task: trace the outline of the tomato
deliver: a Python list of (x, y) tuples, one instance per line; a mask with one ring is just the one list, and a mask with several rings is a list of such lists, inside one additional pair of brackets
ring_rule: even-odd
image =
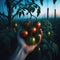
[(36, 33), (36, 29), (37, 30), (35, 27), (31, 29), (32, 34), (33, 33)]
[(48, 32), (48, 36), (49, 35), (52, 33)]
[(35, 43), (36, 40), (33, 36), (32, 41), (32, 43)]
[(29, 22), (31, 21), (28, 21), (23, 23), (23, 28), (29, 27), (31, 23)]
[(29, 38), (26, 40), (28, 45), (32, 45), (36, 44), (36, 38), (32, 36), (33, 37), (29, 36), (31, 37), (27, 37)]
[(38, 30), (41, 26), (41, 23), (39, 22), (37, 22), (36, 27)]
[(19, 26), (17, 25), (19, 24), (15, 23), (15, 27)]
[(42, 50), (40, 49), (42, 48), (38, 48), (38, 51)]
[(27, 23), (26, 21), (26, 26), (30, 26), (30, 21), (28, 21)]
[(13, 27), (16, 28), (18, 27), (18, 24), (17, 23), (13, 23)]
[(26, 38), (28, 37), (28, 31), (21, 31), (20, 34), (21, 37)]

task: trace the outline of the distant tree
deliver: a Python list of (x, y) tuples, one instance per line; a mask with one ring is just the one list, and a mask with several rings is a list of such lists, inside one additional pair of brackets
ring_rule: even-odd
[[(40, 8), (35, 2), (35, 0), (30, 0), (32, 1), (28, 0), (25, 0), (24, 3), (26, 4), (21, 3), (24, 1), (22, 0), (5, 0), (5, 4), (7, 8), (8, 15), (7, 16), (3, 13), (0, 12), (0, 20), (1, 19), (5, 19), (1, 17), (1, 16), (6, 17), (8, 21), (8, 25), (11, 26), (12, 25), (12, 21), (16, 15), (19, 15), (20, 18), (21, 14), (25, 15), (24, 12), (25, 10), (29, 11), (26, 13), (28, 14), (29, 12), (32, 17), (34, 15), (32, 13), (36, 10), (37, 7), (37, 16), (39, 16), (40, 12)], [(18, 5), (18, 8), (15, 14), (13, 15), (12, 13), (14, 12), (14, 8), (17, 8)], [(34, 16), (34, 17), (35, 17), (36, 16)]]

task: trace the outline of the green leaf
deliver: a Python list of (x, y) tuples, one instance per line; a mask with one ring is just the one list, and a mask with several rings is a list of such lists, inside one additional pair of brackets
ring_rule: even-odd
[(23, 17), (24, 15), (24, 11), (22, 11)]
[(34, 0), (31, 1), (34, 3)]
[(43, 5), (43, 0), (40, 0), (41, 5)]
[(30, 12), (34, 12), (35, 10), (35, 8), (31, 6), (28, 8)]
[(37, 8), (37, 4), (35, 4), (34, 7)]
[(28, 15), (28, 12), (25, 14)]
[(54, 5), (55, 4), (57, 0), (53, 0)]
[(19, 18), (21, 16), (21, 12), (19, 12)]
[(35, 8), (33, 6), (31, 9), (31, 12), (34, 12), (35, 10)]
[(40, 7), (38, 7), (37, 12), (37, 16), (39, 16), (40, 12)]

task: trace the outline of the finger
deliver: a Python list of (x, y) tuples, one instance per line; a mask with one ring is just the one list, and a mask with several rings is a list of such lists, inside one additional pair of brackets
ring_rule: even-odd
[(43, 33), (42, 29), (40, 29), (41, 35), (43, 35)]
[(41, 30), (40, 28), (39, 40), (40, 41), (36, 44), (39, 45), (40, 44), (43, 34), (42, 28)]

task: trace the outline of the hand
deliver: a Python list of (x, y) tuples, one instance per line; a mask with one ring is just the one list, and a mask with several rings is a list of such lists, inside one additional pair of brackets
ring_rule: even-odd
[(40, 39), (38, 43), (34, 45), (30, 45), (30, 46), (25, 43), (24, 39), (20, 37), (19, 33), (21, 30), (18, 31), (17, 39), (18, 41), (18, 45), (16, 50), (12, 56), (11, 56), (10, 60), (25, 60), (25, 59), (29, 53), (31, 53), (38, 45), (41, 41), (43, 33), (42, 29), (39, 30), (41, 30)]
[(22, 47), (23, 48), (27, 51), (26, 52), (27, 55), (35, 49), (41, 41), (43, 33), (42, 29), (39, 30), (41, 30), (40, 39), (38, 43), (34, 45), (30, 45), (30, 46), (26, 44), (24, 40), (23, 41), (23, 37), (22, 39), (19, 35), (20, 30), (18, 33), (18, 37), (17, 35), (18, 39), (19, 46), (20, 44)]

